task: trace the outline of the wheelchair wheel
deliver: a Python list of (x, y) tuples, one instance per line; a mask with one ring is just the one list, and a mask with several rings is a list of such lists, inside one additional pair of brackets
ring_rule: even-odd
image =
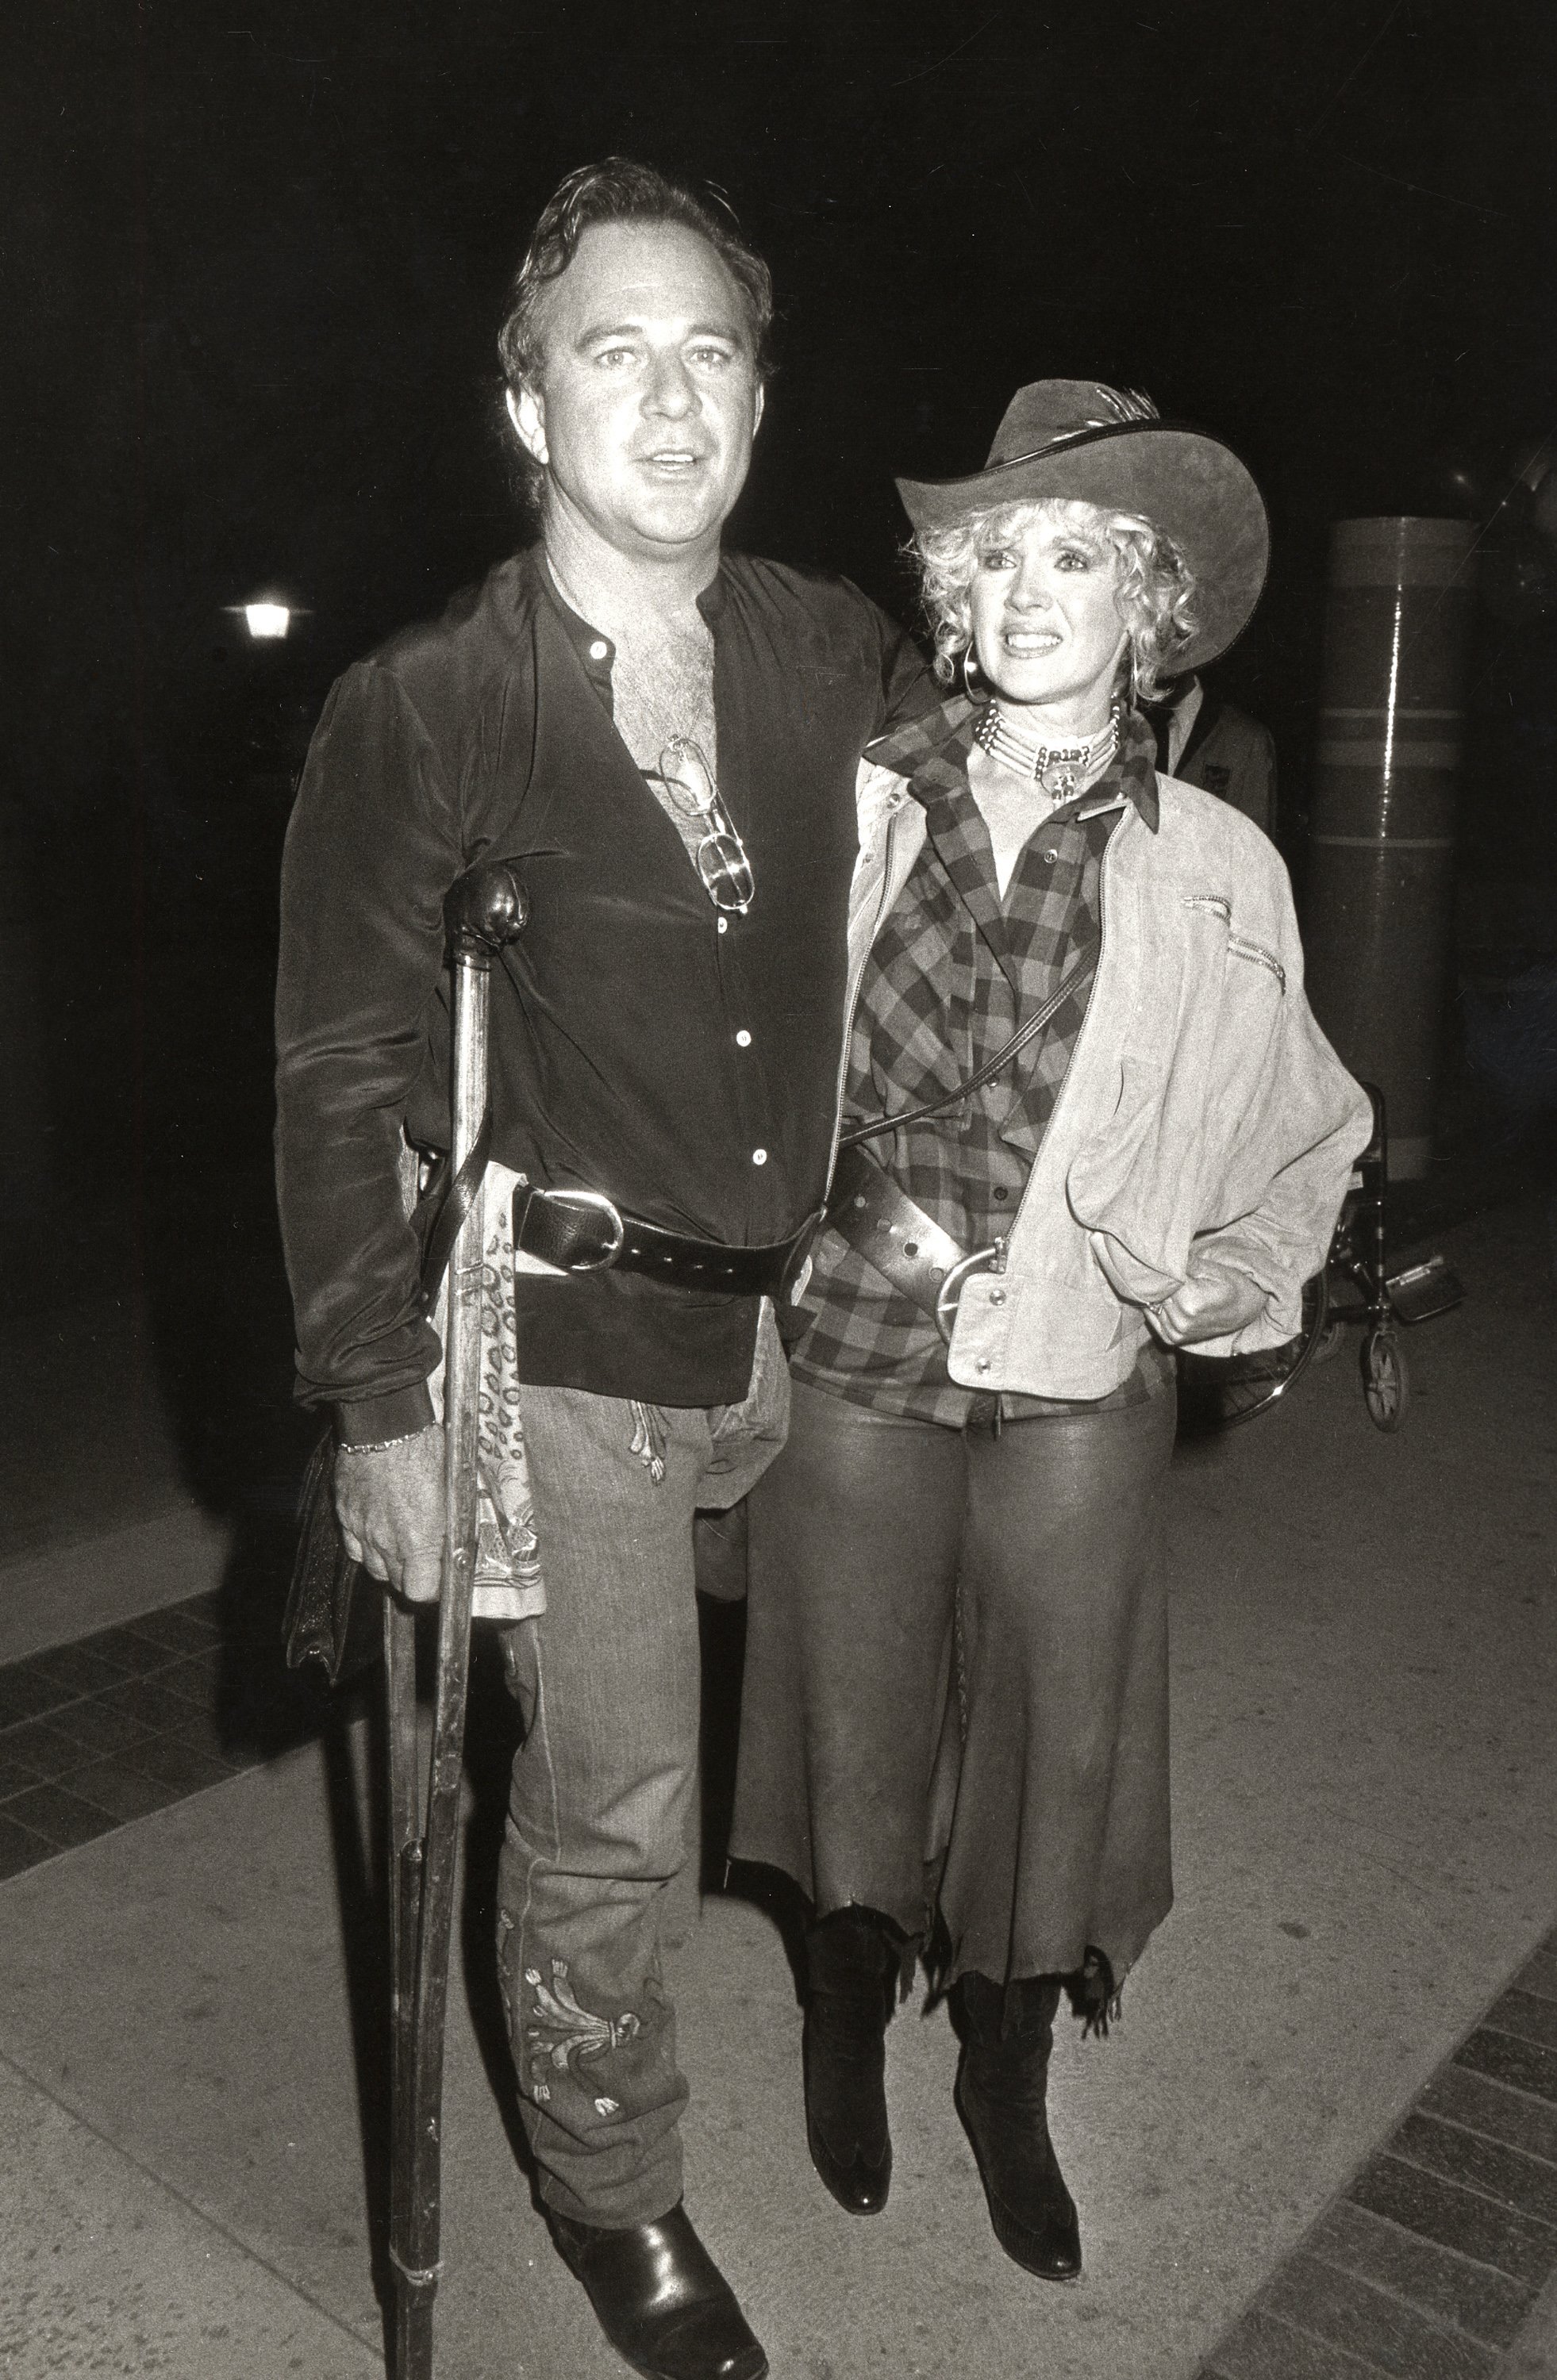
[(1370, 1419), (1381, 1431), (1392, 1433), (1400, 1428), (1409, 1401), (1409, 1379), (1405, 1359), (1396, 1333), (1388, 1327), (1375, 1327), (1367, 1333), (1360, 1354), (1364, 1393)]
[(1329, 1307), (1327, 1275), (1320, 1273), (1308, 1283), (1303, 1293), (1302, 1327), (1299, 1336), (1286, 1345), (1227, 1362), (1194, 1357), (1191, 1349), (1185, 1368), (1197, 1384), (1211, 1390), (1216, 1427), (1238, 1426), (1271, 1409), (1288, 1391), (1312, 1362), (1325, 1336)]

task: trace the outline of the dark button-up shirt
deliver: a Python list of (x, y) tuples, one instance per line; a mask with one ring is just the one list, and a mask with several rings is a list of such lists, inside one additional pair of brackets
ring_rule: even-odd
[[(943, 1099), (974, 1075), (1054, 991), (1102, 926), (1101, 863), (1126, 800), (1155, 828), (1158, 813), (1150, 731), (1129, 717), (1118, 756), (1093, 787), (1051, 812), (1022, 851), (1002, 900), (989, 832), (967, 783), (975, 714), (961, 698), (873, 746), (870, 758), (904, 772), (926, 814), (927, 838), (896, 905), (878, 933), (862, 982), (851, 1034), (845, 1120), (860, 1123)], [(1036, 1044), (962, 1107), (869, 1144), (898, 1185), (968, 1253), (1007, 1237), (1088, 1011), (1091, 978), (1073, 990)], [(961, 1427), (982, 1399), (949, 1378), (946, 1346), (934, 1321), (831, 1230), (821, 1238), (805, 1305), (811, 1319), (791, 1359), (797, 1377), (879, 1409)], [(1138, 1402), (1167, 1385), (1172, 1359), (1152, 1341), (1130, 1379), (1105, 1404)], [(1047, 1400), (1007, 1394), (1003, 1410), (1014, 1419), (1074, 1409)]]
[[(505, 562), (434, 622), (403, 634), (336, 683), (315, 736), (286, 846), (278, 1006), (278, 1182), (306, 1401), (335, 1402), (347, 1437), (387, 1437), (430, 1417), (425, 1382), (440, 1351), (419, 1309), (415, 1245), (397, 1189), (400, 1139), (436, 1148), (448, 1143), (448, 1027), (442, 901), (453, 879), (481, 858), (517, 859), (532, 905), (527, 929), (492, 978), (493, 1156), (541, 1185), (599, 1188), (642, 1219), (696, 1237), (752, 1245), (785, 1240), (817, 1206), (824, 1189), (845, 990), (846, 895), (857, 846), (854, 773), (866, 742), (931, 698), (924, 667), (906, 635), (849, 583), (743, 556), (726, 556), (699, 606), (712, 631), (720, 793), (752, 860), (756, 895), (746, 917), (717, 914), (678, 836), (612, 724), (610, 641), (566, 609), (535, 549)], [(518, 1281), (520, 1368), (523, 1378), (674, 1405), (728, 1402), (746, 1393), (758, 1304), (608, 1272)]]

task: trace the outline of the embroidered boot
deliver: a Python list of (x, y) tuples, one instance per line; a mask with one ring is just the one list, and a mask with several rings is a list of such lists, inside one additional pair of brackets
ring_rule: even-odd
[(1051, 2142), (1046, 2114), (1046, 2082), (1060, 1988), (1057, 1979), (1025, 1979), (1004, 1988), (978, 1972), (963, 1975), (956, 1989), (966, 2030), (955, 2090), (956, 2105), (974, 2148), (996, 2238), (1009, 2257), (1038, 2277), (1073, 2279), (1082, 2269), (1078, 2218)]
[(893, 2159), (884, 2093), (884, 2039), (900, 1956), (887, 1922), (854, 1905), (830, 1915), (806, 1933), (807, 1994), (803, 2049), (808, 2141), (812, 2162), (830, 2192), (847, 2212), (868, 2216), (886, 2205)]

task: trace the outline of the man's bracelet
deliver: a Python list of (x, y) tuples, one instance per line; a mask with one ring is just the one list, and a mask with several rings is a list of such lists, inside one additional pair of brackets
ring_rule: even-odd
[(383, 1440), (368, 1442), (342, 1441), (337, 1450), (338, 1453), (375, 1454), (407, 1443), (439, 1427), (436, 1422), (420, 1426), (416, 1429)]

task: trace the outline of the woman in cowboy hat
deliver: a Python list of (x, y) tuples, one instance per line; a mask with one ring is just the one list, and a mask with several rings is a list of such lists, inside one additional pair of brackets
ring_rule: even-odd
[(1210, 795), (1158, 776), (1139, 700), (1226, 650), (1253, 612), (1268, 559), (1264, 505), (1245, 467), (1217, 440), (1159, 420), (1148, 402), (1087, 382), (1042, 382), (1016, 394), (983, 471), (951, 482), (902, 482), (942, 678), (967, 690), (870, 749), (862, 773), (842, 1153), (794, 1348), (791, 1439), (751, 1500), (748, 1633), (734, 1852), (785, 1869), (809, 1900), (804, 2067), (809, 2150), (827, 2188), (857, 2214), (884, 2204), (892, 2162), (882, 2075), (894, 1982), (920, 1947), (951, 1993), (963, 2046), (955, 2090), (1002, 2247), (1033, 2274), (1068, 2278), (1080, 2268), (1079, 2226), (1046, 2129), (1045, 2074), (1061, 1992), (1097, 2030), (1170, 1900), (1165, 1588), (1155, 1549), (1157, 1510), (1174, 1431), (1174, 1348), (1238, 1354), (1294, 1337), (1303, 1282), (1320, 1268), (1370, 1111), (1311, 1019), (1284, 868), (1260, 832)]

